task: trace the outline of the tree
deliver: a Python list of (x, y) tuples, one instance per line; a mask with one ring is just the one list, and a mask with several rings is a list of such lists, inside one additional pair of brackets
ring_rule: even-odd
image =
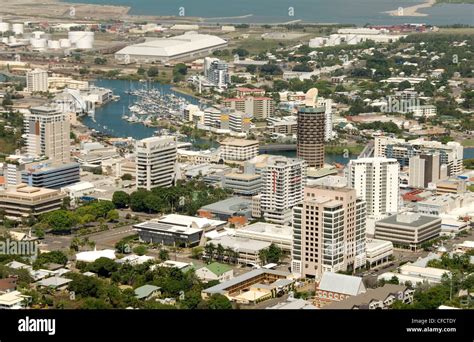
[(398, 90), (402, 91), (406, 89), (411, 88), (411, 83), (408, 81), (407, 80), (400, 82), (398, 85)]
[(54, 251), (46, 253), (41, 253), (37, 258), (34, 263), (34, 268), (39, 268), (48, 263), (54, 263), (62, 265), (66, 265), (66, 264), (68, 260), (67, 256), (62, 252), (60, 251)]
[(117, 210), (113, 209), (108, 212), (106, 217), (107, 219), (107, 221), (112, 222), (117, 221), (119, 218), (119, 212)]
[(140, 256), (145, 255), (146, 251), (147, 253), (147, 248), (145, 246), (141, 245), (138, 246), (133, 249), (133, 251), (134, 253)]
[(132, 180), (132, 178), (133, 178), (131, 174), (127, 173), (126, 173), (122, 175), (121, 179), (124, 180)]
[(115, 261), (105, 257), (100, 257), (102, 258), (99, 258), (89, 265), (88, 270), (92, 272), (96, 273), (100, 276), (105, 277), (110, 277), (112, 273), (116, 271), (117, 269), (117, 264)]
[(210, 261), (212, 261), (214, 257), (215, 248), (214, 244), (210, 243), (208, 244), (206, 244), (205, 248), (204, 246), (205, 253), (207, 257)]
[(262, 249), (259, 253), (259, 257), (260, 261), (264, 264), (269, 263), (278, 263), (280, 260), (282, 256), (282, 251), (279, 247), (272, 243), (267, 249)]
[(225, 310), (232, 309), (232, 305), (228, 298), (225, 296), (221, 294), (213, 294), (209, 299), (207, 304), (209, 309), (218, 310)]
[(218, 244), (216, 249), (217, 259), (220, 261), (222, 261), (224, 257), (225, 249), (221, 244)]
[(112, 198), (112, 202), (116, 208), (120, 209), (128, 207), (130, 204), (131, 199), (129, 194), (123, 191), (115, 191)]
[(145, 204), (145, 199), (149, 193), (145, 190), (141, 189), (140, 190), (133, 192), (130, 196), (130, 208), (134, 211), (138, 212), (142, 212), (146, 211), (147, 208)]
[(94, 63), (98, 65), (105, 65), (107, 63), (107, 59), (105, 58), (97, 57), (96, 59), (95, 57)]
[(159, 257), (161, 261), (164, 261), (169, 260), (169, 252), (165, 249), (161, 249), (159, 252)]
[(147, 74), (150, 77), (155, 77), (159, 75), (159, 71), (157, 67), (156, 67), (153, 66), (148, 69)]
[(78, 221), (76, 216), (72, 212), (60, 209), (62, 210), (58, 210), (45, 214), (41, 217), (40, 221), (45, 224), (55, 232), (70, 231), (72, 227), (76, 225)]

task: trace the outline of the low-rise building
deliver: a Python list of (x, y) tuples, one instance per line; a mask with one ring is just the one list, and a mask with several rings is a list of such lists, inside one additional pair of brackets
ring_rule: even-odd
[(367, 264), (371, 267), (377, 266), (384, 263), (388, 262), (393, 254), (393, 243), (390, 241), (379, 240), (373, 239), (368, 239), (366, 243), (366, 260)]
[[(270, 248), (271, 243), (244, 238), (235, 237), (227, 235), (223, 235), (213, 239), (207, 243), (207, 245), (211, 244), (216, 247), (220, 245), (227, 249), (233, 250), (236, 254), (236, 259), (237, 263), (245, 265), (261, 265), (261, 261), (259, 257), (260, 251)], [(204, 257), (208, 257), (205, 253)]]
[(423, 215), (416, 213), (402, 213), (390, 216), (389, 216), (375, 223), (375, 239), (390, 241), (396, 246), (408, 248), (415, 251), (420, 248), (421, 244), (426, 241), (433, 239), (439, 236), (441, 231), (441, 218), (432, 216)]
[(285, 252), (291, 252), (292, 245), (293, 239), (293, 227), (280, 225), (263, 222), (258, 222), (235, 230), (234, 235), (240, 238), (246, 238), (258, 241), (268, 242), (269, 243), (274, 244)]
[(384, 279), (382, 280), (390, 281), (394, 277), (398, 278), (399, 283), (402, 284), (408, 282), (412, 283), (414, 285), (425, 283), (434, 284), (439, 284), (445, 274), (449, 277), (451, 276), (451, 272), (447, 270), (430, 267), (424, 267), (415, 265), (410, 263), (411, 264), (406, 264), (400, 267), (398, 273), (388, 272), (379, 275), (377, 279), (379, 280)]
[(332, 302), (337, 302), (366, 292), (366, 289), (361, 278), (337, 273), (328, 272), (324, 272), (319, 282), (316, 286), (315, 304), (319, 307), (323, 307)]
[(207, 282), (208, 281), (216, 281), (222, 282), (227, 281), (233, 278), (234, 274), (233, 273), (233, 269), (227, 265), (215, 262), (210, 264), (209, 264), (200, 268), (196, 270), (196, 276), (202, 280)]
[(0, 296), (0, 309), (25, 309), (28, 305), (29, 301), (32, 300), (30, 296), (23, 295), (18, 291), (14, 291), (1, 295)]
[(223, 183), (223, 187), (232, 190), (234, 194), (246, 196), (252, 196), (257, 194), (261, 191), (262, 183), (261, 176), (257, 174), (241, 173), (229, 173), (224, 176)]
[(413, 296), (414, 290), (402, 285), (388, 284), (383, 285), (385, 286), (374, 289), (369, 289), (364, 293), (354, 296), (353, 296), (341, 301), (331, 303), (324, 307), (324, 309), (343, 309), (347, 310), (356, 309), (389, 309), (396, 300), (406, 304), (411, 304), (413, 301)]
[(287, 272), (264, 269), (256, 269), (231, 279), (215, 286), (206, 289), (202, 291), (202, 297), (205, 299), (214, 294), (222, 294), (229, 298), (229, 300), (239, 302), (245, 304), (255, 303), (267, 299), (274, 297), (283, 292), (287, 292), (293, 289), (294, 282), (291, 278), (291, 274)]
[(194, 246), (199, 244), (203, 233), (203, 229), (183, 226), (178, 226), (162, 223), (157, 220), (152, 220), (134, 225), (134, 229), (138, 233), (140, 241), (150, 243), (155, 243), (173, 246)]
[(56, 210), (61, 208), (63, 199), (66, 195), (57, 190), (53, 189), (39, 188), (27, 186), (26, 184), (21, 184), (13, 188), (9, 188), (0, 192), (0, 209), (4, 210), (6, 215), (13, 218), (19, 218), (31, 216), (37, 216), (52, 211)]
[(251, 159), (257, 156), (259, 152), (259, 142), (256, 140), (248, 140), (242, 139), (228, 138), (221, 142), (220, 151), (220, 157), (226, 161), (246, 161)]
[(245, 224), (250, 219), (252, 215), (251, 200), (241, 197), (232, 197), (227, 199), (204, 206), (198, 210), (198, 215), (203, 218), (214, 219), (225, 221), (236, 224), (241, 225)]
[(160, 295), (161, 293), (161, 288), (153, 285), (152, 285), (147, 284), (137, 288), (134, 290), (135, 294), (135, 297), (140, 300), (149, 300)]

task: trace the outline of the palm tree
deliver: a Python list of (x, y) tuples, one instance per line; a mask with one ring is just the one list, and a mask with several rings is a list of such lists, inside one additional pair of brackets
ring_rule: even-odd
[(215, 246), (211, 243), (207, 244), (206, 243), (205, 249), (205, 253), (209, 260), (212, 261), (214, 256), (215, 248)]
[(218, 244), (216, 251), (217, 255), (217, 259), (220, 261), (222, 261), (224, 257), (225, 249), (221, 244)]

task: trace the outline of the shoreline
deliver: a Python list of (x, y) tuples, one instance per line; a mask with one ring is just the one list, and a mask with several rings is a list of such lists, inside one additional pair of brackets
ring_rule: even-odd
[(425, 0), (425, 2), (421, 4), (411, 6), (407, 7), (400, 7), (397, 9), (389, 11), (381, 12), (383, 13), (391, 15), (389, 16), (404, 17), (424, 17), (429, 16), (429, 14), (423, 13), (417, 10), (434, 7), (433, 6), (438, 2), (435, 0)]

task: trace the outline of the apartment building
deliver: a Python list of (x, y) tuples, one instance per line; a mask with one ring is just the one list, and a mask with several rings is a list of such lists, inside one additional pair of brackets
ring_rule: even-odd
[(323, 272), (336, 272), (359, 268), (365, 266), (366, 234), (366, 205), (364, 201), (358, 198), (355, 190), (324, 179), (319, 181), (304, 188), (304, 200), (293, 208), (293, 234), (292, 271), (306, 277), (320, 277)]
[(266, 119), (273, 116), (275, 108), (274, 102), (272, 98), (266, 97), (242, 97), (240, 98), (234, 98), (224, 99), (223, 103), (225, 107), (229, 108), (252, 115), (256, 119), (261, 120)]
[(266, 165), (261, 172), (262, 180), (262, 190), (260, 207), (266, 221), (283, 225), (292, 223), (292, 208), (303, 200), (303, 192), (306, 181), (306, 162), (302, 160), (289, 158), (278, 156), (273, 156), (268, 158)]
[(418, 139), (407, 141), (403, 139), (399, 139), (381, 136), (383, 137), (375, 137), (374, 156), (379, 157), (395, 158), (400, 163), (401, 167), (409, 166), (409, 162), (411, 157), (425, 153), (439, 153), (440, 157), (440, 164), (444, 164), (447, 165), (447, 172), (449, 176), (453, 176), (461, 174), (463, 171), (463, 147), (460, 143), (452, 141), (446, 144), (436, 141), (427, 141), (423, 139)]
[(399, 165), (396, 159), (382, 158), (362, 158), (349, 161), (347, 169), (347, 175), (349, 187), (355, 189), (359, 197), (366, 201), (367, 205), (367, 216), (373, 218), (377, 219), (398, 211), (399, 201)]
[(26, 78), (27, 82), (27, 91), (31, 93), (36, 92), (47, 92), (48, 90), (48, 75), (47, 71), (39, 69), (37, 69), (27, 72)]
[(68, 163), (70, 160), (70, 123), (68, 114), (62, 113), (53, 107), (42, 106), (30, 108), (30, 113), (24, 115), (24, 129), (26, 136), (27, 153), (32, 156), (45, 156), (54, 162), (59, 162)]
[(324, 165), (324, 147), (326, 127), (325, 124), (326, 116), (324, 107), (301, 107), (298, 109), (297, 120), (297, 157), (306, 161), (309, 167), (322, 168)]

